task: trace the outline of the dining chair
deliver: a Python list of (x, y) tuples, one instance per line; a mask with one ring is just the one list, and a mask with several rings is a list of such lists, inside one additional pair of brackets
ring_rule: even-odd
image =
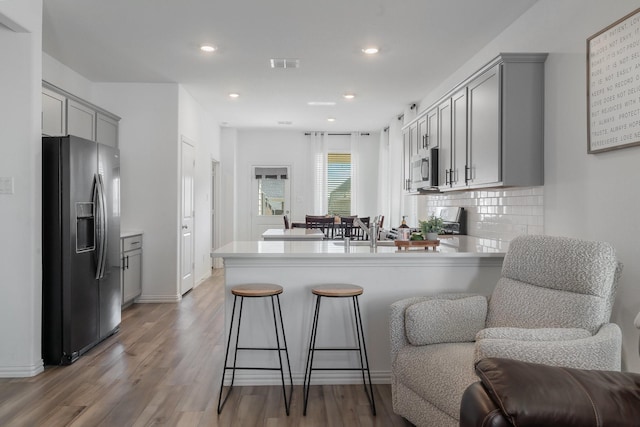
[(354, 220), (357, 216), (344, 216), (340, 218), (340, 223), (336, 225), (338, 229), (336, 233), (335, 237), (341, 239), (347, 237), (354, 239), (357, 235), (358, 227), (354, 225)]
[(314, 216), (306, 215), (305, 220), (306, 228), (310, 228), (317, 229), (321, 230), (324, 234), (326, 239), (333, 239), (334, 235), (335, 226), (335, 222), (334, 217), (318, 216)]

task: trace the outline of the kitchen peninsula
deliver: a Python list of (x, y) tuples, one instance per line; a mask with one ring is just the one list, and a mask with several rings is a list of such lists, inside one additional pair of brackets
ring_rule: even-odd
[[(224, 259), (226, 288), (245, 283), (275, 283), (283, 286), (284, 291), (280, 298), (294, 383), (302, 383), (315, 301), (310, 289), (313, 285), (324, 284), (349, 283), (364, 287), (360, 302), (372, 379), (376, 383), (389, 383), (391, 378), (388, 314), (391, 303), (403, 298), (447, 292), (469, 292), (489, 295), (497, 282), (508, 243), (504, 241), (466, 236), (443, 238), (435, 251), (418, 249), (399, 251), (391, 241), (383, 241), (373, 250), (366, 241), (352, 242), (347, 249), (342, 241), (235, 241), (217, 249), (211, 256)], [(352, 307), (343, 300), (329, 300), (322, 303), (322, 317), (318, 332), (318, 347), (352, 347), (355, 340), (355, 329), (343, 326), (352, 324)], [(249, 299), (242, 320), (242, 339), (253, 346), (273, 346), (275, 339), (272, 328), (255, 327), (251, 325), (272, 325), (271, 306), (263, 301)], [(272, 371), (237, 371), (236, 383), (240, 385), (280, 384), (279, 373)], [(362, 381), (359, 373), (342, 371), (321, 371), (314, 375), (314, 384), (328, 384), (355, 383)], [(278, 366), (276, 352), (239, 352), (238, 366)], [(316, 359), (319, 367), (324, 360), (330, 367), (356, 367), (360, 365), (356, 354), (341, 352), (324, 352)], [(227, 290), (225, 306), (225, 334), (228, 333), (233, 299)]]

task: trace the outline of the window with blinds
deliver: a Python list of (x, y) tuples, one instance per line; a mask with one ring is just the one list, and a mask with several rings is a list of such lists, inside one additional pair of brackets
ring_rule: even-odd
[(351, 216), (351, 153), (327, 153), (327, 189), (328, 201), (327, 206), (329, 215), (346, 216)]

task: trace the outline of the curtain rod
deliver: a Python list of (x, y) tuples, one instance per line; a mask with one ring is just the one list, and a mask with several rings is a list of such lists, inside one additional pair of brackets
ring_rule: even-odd
[[(327, 135), (332, 136), (351, 136), (351, 133), (327, 133)], [(371, 134), (367, 132), (360, 132), (359, 135), (362, 136), (368, 136)], [(304, 135), (306, 136), (310, 136), (312, 132), (305, 132)]]

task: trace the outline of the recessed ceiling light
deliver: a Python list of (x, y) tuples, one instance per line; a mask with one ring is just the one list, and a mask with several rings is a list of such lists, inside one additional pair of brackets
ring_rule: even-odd
[(351, 93), (346, 93), (342, 96), (346, 99), (351, 100), (349, 99), (353, 99), (355, 98), (355, 94)]
[(204, 52), (209, 52), (207, 53), (213, 52), (218, 49), (215, 46), (211, 45), (203, 45), (199, 48)]
[(237, 93), (229, 93), (229, 97), (234, 99), (239, 97), (240, 95)]
[(300, 60), (295, 58), (271, 58), (270, 63), (271, 68), (300, 68)]
[(292, 121), (278, 121), (277, 123), (280, 125), (292, 125)]
[(309, 101), (307, 104), (310, 106), (332, 106), (336, 105), (336, 102), (330, 101)]
[(379, 51), (380, 50), (376, 47), (367, 47), (362, 49), (362, 52), (368, 55), (372, 55), (378, 53)]
[(326, 120), (330, 122), (335, 122), (336, 120), (335, 118), (331, 117), (330, 117)]

